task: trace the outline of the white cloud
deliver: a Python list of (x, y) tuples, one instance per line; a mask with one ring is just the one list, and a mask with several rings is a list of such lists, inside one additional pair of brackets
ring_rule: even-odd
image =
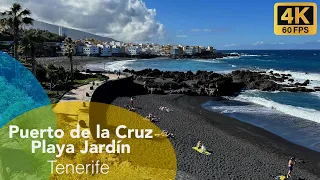
[(219, 33), (226, 32), (230, 31), (230, 29), (224, 28), (216, 28), (208, 29), (210, 28), (207, 28), (203, 29), (191, 29), (192, 32), (206, 32)]
[(258, 41), (253, 44), (254, 46), (264, 44), (264, 41)]
[[(145, 3), (141, 0), (84, 0), (80, 1), (76, 0), (48, 0), (39, 2), (38, 0), (17, 0), (25, 8), (32, 10), (32, 17), (37, 20), (58, 25), (76, 29), (100, 35), (114, 38), (118, 40), (129, 41), (146, 41), (150, 40), (154, 37), (159, 37), (163, 36), (164, 30), (164, 25), (156, 21), (156, 10), (147, 8)], [(0, 4), (0, 11), (7, 10), (16, 0), (6, 0)]]
[(320, 40), (319, 40), (316, 42), (320, 42)]
[(178, 35), (175, 37), (180, 38), (185, 38), (189, 36), (185, 35)]
[(238, 46), (240, 45), (232, 44), (226, 44), (228, 45), (224, 45), (224, 47), (229, 47)]

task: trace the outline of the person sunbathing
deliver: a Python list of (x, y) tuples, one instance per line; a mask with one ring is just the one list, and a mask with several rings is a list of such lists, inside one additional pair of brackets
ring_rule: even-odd
[(175, 136), (173, 134), (168, 132), (167, 130), (163, 130), (161, 133), (161, 136), (165, 136), (169, 138), (173, 138)]
[(162, 111), (164, 111), (168, 112), (173, 111), (171, 110), (167, 107), (160, 106), (162, 107), (158, 108)]
[(202, 144), (201, 141), (198, 141), (196, 146), (199, 150), (200, 149)]
[(203, 145), (201, 141), (198, 141), (196, 146), (198, 150), (199, 149), (200, 150), (201, 149), (200, 153), (201, 152), (202, 153), (206, 151), (206, 147)]
[(160, 119), (150, 113), (146, 118), (152, 122), (158, 122), (159, 120)]
[(135, 111), (135, 108), (129, 105), (128, 106), (127, 104), (126, 109), (130, 111)]

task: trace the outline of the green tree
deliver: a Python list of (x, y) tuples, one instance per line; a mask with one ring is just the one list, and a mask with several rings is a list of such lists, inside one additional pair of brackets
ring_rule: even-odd
[(58, 84), (59, 78), (57, 71), (58, 71), (58, 68), (51, 64), (47, 67), (47, 77), (49, 81), (50, 79), (50, 90), (51, 90)]
[(29, 51), (30, 53), (32, 58), (31, 62), (32, 66), (32, 72), (36, 77), (36, 69), (37, 65), (36, 60), (36, 51), (37, 47), (40, 47), (45, 42), (45, 38), (42, 35), (40, 31), (40, 30), (33, 29), (29, 29), (23, 33), (23, 37), (22, 38), (21, 43), (24, 48), (24, 49), (26, 55)]
[(67, 56), (69, 58), (70, 62), (70, 66), (71, 78), (72, 83), (74, 79), (73, 63), (73, 58), (74, 52), (75, 42), (69, 37), (64, 40), (64, 52), (65, 56)]
[(21, 36), (21, 32), (24, 27), (24, 26), (33, 24), (33, 19), (30, 17), (31, 13), (28, 9), (22, 9), (22, 6), (18, 3), (14, 3), (10, 9), (2, 13), (2, 14), (5, 18), (3, 22), (3, 30), (7, 32), (13, 36), (14, 48), (14, 58), (18, 60), (19, 59), (19, 55), (18, 51), (19, 47), (19, 41)]
[(42, 83), (47, 81), (47, 71), (45, 67), (40, 64), (38, 64), (37, 67), (36, 72), (37, 70), (36, 76), (37, 80), (42, 84)]

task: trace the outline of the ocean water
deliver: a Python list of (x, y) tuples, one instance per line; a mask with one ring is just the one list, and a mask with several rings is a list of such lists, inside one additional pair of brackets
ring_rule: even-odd
[[(261, 127), (290, 141), (320, 152), (320, 92), (308, 93), (272, 92), (265, 92), (249, 90), (242, 92), (238, 97), (225, 97), (226, 101), (213, 101), (202, 104), (203, 108), (230, 116), (242, 121)], [(148, 68), (172, 71), (186, 71), (190, 70), (194, 72), (201, 70), (214, 71), (218, 73), (226, 73), (241, 69), (246, 70), (264, 71), (269, 72), (291, 74), (294, 80), (301, 83), (308, 79), (311, 83), (308, 86), (309, 88), (320, 87), (320, 50), (281, 50), (277, 51), (271, 50), (256, 50), (250, 51), (221, 51), (228, 53), (240, 53), (240, 57), (227, 58), (215, 60), (189, 59), (180, 60), (168, 59), (136, 60), (131, 60), (87, 65), (89, 68), (96, 69), (118, 70), (129, 69), (139, 70)]]

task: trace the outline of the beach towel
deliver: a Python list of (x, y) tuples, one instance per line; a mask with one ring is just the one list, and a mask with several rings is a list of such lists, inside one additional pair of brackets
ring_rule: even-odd
[(274, 178), (277, 180), (286, 180), (287, 179), (286, 176), (282, 175), (279, 175)]
[(210, 153), (208, 150), (205, 150), (203, 153), (202, 149), (200, 149), (197, 147), (192, 147), (193, 149), (202, 154), (209, 155), (211, 155), (211, 151)]

